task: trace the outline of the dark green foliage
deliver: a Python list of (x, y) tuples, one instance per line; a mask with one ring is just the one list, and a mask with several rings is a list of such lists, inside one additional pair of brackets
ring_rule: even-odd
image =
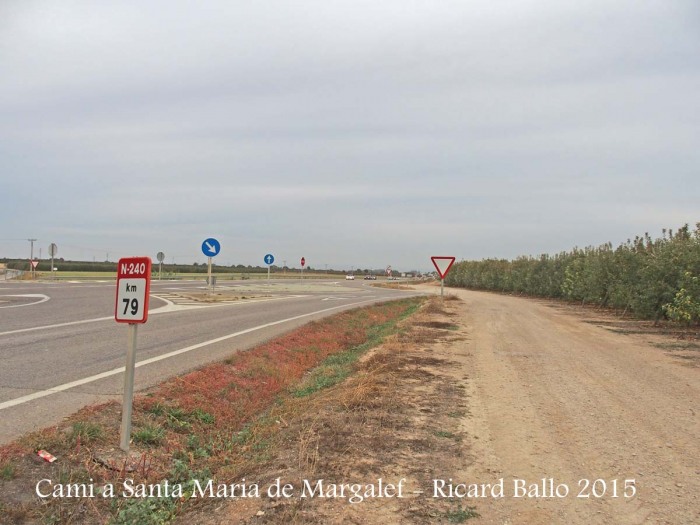
[(687, 323), (700, 323), (700, 287), (697, 283), (700, 276), (700, 222), (692, 232), (687, 224), (676, 232), (664, 230), (662, 238), (652, 239), (648, 234), (628, 241), (614, 249), (610, 243), (597, 247), (578, 248), (552, 256), (520, 257), (513, 261), (490, 259), (479, 261), (463, 261), (456, 264), (446, 278), (446, 285), (564, 299), (629, 311), (642, 318), (658, 319), (664, 316)]

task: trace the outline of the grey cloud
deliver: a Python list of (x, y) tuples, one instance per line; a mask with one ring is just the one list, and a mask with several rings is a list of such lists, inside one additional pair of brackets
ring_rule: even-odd
[[(209, 2), (200, 6), (187, 2), (5, 2), (0, 10), (0, 168), (5, 184), (0, 199), (0, 219), (20, 236), (53, 237), (47, 242), (132, 252), (163, 243), (165, 252), (196, 258), (199, 237), (217, 234), (235, 246), (230, 262), (258, 263), (260, 250), (306, 250), (308, 259), (377, 267), (403, 258), (407, 266), (428, 268), (431, 249), (464, 257), (512, 256), (613, 240), (697, 220), (693, 206), (700, 194), (695, 175), (700, 164), (696, 141), (700, 120), (699, 7), (692, 1), (571, 2), (532, 0), (501, 2)], [(16, 219), (29, 202), (34, 212), (29, 222)]]

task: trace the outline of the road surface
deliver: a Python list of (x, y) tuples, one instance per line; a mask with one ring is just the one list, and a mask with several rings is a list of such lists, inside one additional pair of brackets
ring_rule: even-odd
[[(0, 282), (0, 443), (6, 442), (28, 431), (51, 425), (85, 405), (121, 397), (123, 390), (123, 372), (127, 343), (127, 325), (114, 322), (115, 282)], [(148, 323), (138, 327), (136, 390), (142, 390), (167, 378), (226, 357), (236, 350), (248, 348), (309, 321), (350, 308), (405, 296), (411, 293), (365, 286), (364, 282), (274, 281), (268, 287), (265, 281), (227, 282), (217, 287), (217, 291), (236, 292), (247, 299), (205, 305), (188, 300), (184, 295), (205, 292), (202, 281), (152, 281)]]
[[(487, 293), (448, 289), (462, 299), (423, 310), (423, 318), (366, 360), (361, 375), (305, 404), (288, 408), (295, 416), (269, 461), (255, 473), (256, 480), (283, 480), (298, 486), (304, 479), (378, 487), (378, 478), (389, 484), (405, 480), (403, 497), (369, 497), (353, 504), (345, 496), (301, 498), (299, 489), (289, 498), (228, 498), (179, 517), (177, 523), (278, 523), (286, 522), (379, 525), (390, 523), (455, 523), (465, 521), (473, 508), (479, 515), (464, 523), (508, 525), (626, 525), (659, 524), (688, 525), (700, 523), (700, 413), (700, 358), (695, 344), (682, 360), (666, 337), (640, 330), (637, 324), (558, 303)], [(439, 295), (439, 286), (425, 286), (424, 291)]]
[[(616, 333), (569, 310), (536, 301), (496, 294), (450, 289), (464, 301), (460, 317), (468, 329), (470, 339), (459, 346), (467, 353), (462, 364), (467, 380), (470, 415), (462, 422), (471, 448), (470, 464), (463, 465), (462, 479), (471, 483), (493, 483), (502, 478), (506, 481), (505, 497), (472, 500), (482, 517), (479, 523), (568, 524), (612, 523), (619, 524), (665, 523), (674, 524), (700, 523), (700, 359), (678, 359), (653, 343), (655, 335)], [(514, 483), (516, 479), (524, 480), (529, 497), (516, 497)], [(560, 495), (550, 493), (549, 488), (561, 485)]]

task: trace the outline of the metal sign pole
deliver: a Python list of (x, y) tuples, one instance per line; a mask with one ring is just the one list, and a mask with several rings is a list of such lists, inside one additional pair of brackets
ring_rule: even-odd
[(269, 288), (270, 284), (271, 267), (274, 262), (274, 257), (270, 252), (263, 257), (264, 263), (268, 266), (267, 277), (267, 285)]
[(212, 257), (208, 257), (208, 288), (213, 291), (212, 272)]
[(158, 252), (157, 255), (157, 259), (159, 263), (159, 273), (158, 280), (160, 281), (162, 278), (162, 268), (165, 255), (163, 252)]
[(444, 279), (445, 278), (441, 279), (441, 297), (444, 301)]
[(135, 363), (137, 332), (137, 323), (129, 323), (128, 328), (128, 343), (124, 382), (124, 390), (123, 399), (120, 447), (124, 452), (128, 452), (130, 441), (132, 412)]

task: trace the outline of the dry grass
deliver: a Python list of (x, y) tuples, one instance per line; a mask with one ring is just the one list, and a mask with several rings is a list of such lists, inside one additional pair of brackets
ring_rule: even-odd
[[(453, 362), (444, 356), (427, 355), (414, 341), (418, 339), (432, 346), (439, 344), (441, 330), (433, 330), (430, 341), (421, 325), (444, 322), (445, 317), (437, 317), (429, 306), (407, 321), (400, 331), (359, 361), (356, 372), (342, 383), (304, 398), (289, 398), (253, 423), (255, 438), (263, 442), (271, 441), (269, 460), (238, 474), (259, 480), (262, 487), (277, 478), (299, 486), (301, 480), (323, 479), (329, 482), (362, 482), (381, 477), (388, 481), (406, 478), (413, 487), (428, 486), (431, 471), (451, 475), (457, 462), (464, 461), (466, 451), (459, 419), (455, 415), (457, 410), (464, 414), (466, 394), (449, 371), (455, 368)], [(450, 501), (425, 498), (418, 503), (410, 496), (404, 500), (367, 501), (355, 506), (331, 499), (317, 498), (261, 499), (254, 502), (230, 501), (213, 512), (214, 503), (190, 511), (179, 518), (178, 523), (196, 522), (206, 525), (221, 523), (359, 523), (363, 524), (449, 522), (455, 506)]]
[[(124, 458), (118, 449), (120, 414), (119, 403), (86, 408), (58, 427), (48, 428), (0, 448), (0, 465), (11, 465), (12, 478), (0, 480), (0, 515), (20, 522), (77, 523), (143, 523), (156, 511), (172, 518), (188, 505), (201, 505), (201, 501), (176, 501), (166, 498), (151, 500), (116, 498), (51, 498), (39, 501), (34, 497), (34, 486), (38, 480), (46, 478), (67, 483), (119, 484), (128, 476), (137, 483), (156, 484), (165, 479), (183, 482), (199, 477), (215, 476), (222, 480), (235, 480), (265, 463), (274, 449), (280, 445), (280, 429), (304, 410), (308, 398), (293, 398), (291, 392), (313, 375), (307, 372), (330, 358), (355, 352), (354, 358), (386, 336), (378, 327), (388, 333), (397, 322), (418, 307), (420, 299), (409, 299), (346, 312), (305, 326), (249, 351), (237, 353), (225, 361), (168, 381), (152, 391), (134, 400), (133, 433), (132, 458)], [(318, 463), (319, 431), (311, 419), (298, 432), (298, 466), (312, 473)], [(359, 383), (347, 404), (359, 407), (369, 398), (371, 390)], [(60, 459), (49, 465), (35, 455), (38, 449), (46, 449)], [(353, 366), (353, 360), (335, 359), (327, 368), (334, 371)], [(313, 398), (322, 400), (325, 394), (321, 391)]]

